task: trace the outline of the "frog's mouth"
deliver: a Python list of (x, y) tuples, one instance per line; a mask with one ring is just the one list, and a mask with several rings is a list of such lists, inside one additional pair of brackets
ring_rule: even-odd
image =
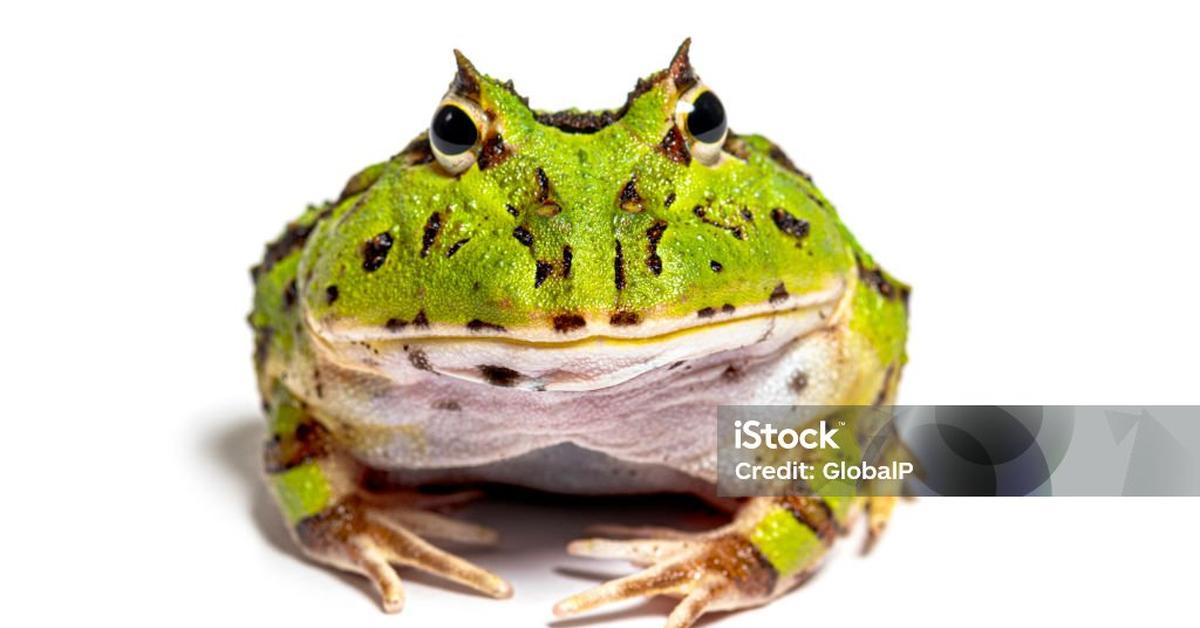
[(636, 328), (591, 326), (584, 332), (575, 334), (486, 330), (464, 334), (461, 328), (433, 325), (396, 334), (347, 325), (323, 324), (309, 319), (320, 357), (343, 368), (369, 371), (397, 382), (413, 382), (432, 373), (489, 385), (536, 391), (590, 391), (614, 386), (656, 369), (674, 370), (687, 362), (726, 352), (736, 352), (738, 358), (752, 359), (775, 353), (798, 338), (833, 324), (847, 306), (845, 284), (840, 282), (835, 288), (757, 307), (742, 308), (735, 313), (707, 312), (682, 320), (646, 322)]

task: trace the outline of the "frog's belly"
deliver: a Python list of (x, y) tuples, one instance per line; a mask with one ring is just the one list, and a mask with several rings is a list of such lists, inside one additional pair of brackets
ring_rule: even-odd
[(773, 321), (770, 330), (735, 347), (660, 366), (617, 384), (593, 390), (543, 391), (484, 384), (438, 373), (436, 363), (395, 378), (325, 363), (321, 365), (324, 394), (315, 407), (361, 461), (415, 481), (476, 480), (509, 482), (540, 489), (575, 492), (624, 492), (695, 489), (715, 481), (717, 406), (727, 404), (831, 403), (841, 397), (844, 327), (830, 328), (811, 320), (798, 325)]

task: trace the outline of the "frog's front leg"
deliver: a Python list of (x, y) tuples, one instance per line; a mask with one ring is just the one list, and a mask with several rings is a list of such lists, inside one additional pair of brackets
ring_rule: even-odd
[[(667, 628), (686, 628), (707, 611), (733, 610), (763, 604), (794, 587), (817, 568), (830, 545), (847, 526), (834, 512), (851, 512), (841, 507), (832, 508), (826, 499), (808, 497), (762, 497), (746, 500), (730, 524), (705, 533), (689, 533), (659, 528), (624, 528), (609, 525), (596, 530), (605, 535), (642, 537), (629, 540), (598, 538), (575, 541), (567, 547), (571, 554), (596, 558), (628, 560), (646, 570), (609, 582), (559, 602), (553, 610), (559, 617), (579, 613), (611, 602), (641, 596), (668, 595), (683, 598), (667, 619)], [(874, 539), (882, 530), (893, 498), (870, 498), (866, 500), (869, 539)]]
[(340, 448), (334, 436), (307, 412), (304, 405), (278, 386), (269, 406), (272, 436), (265, 446), (264, 460), (269, 482), (294, 537), (306, 555), (319, 562), (368, 577), (379, 591), (385, 611), (398, 612), (404, 605), (404, 591), (393, 565), (412, 566), (459, 583), (496, 598), (511, 597), (512, 587), (500, 577), (429, 544), (423, 537), (473, 544), (493, 544), (497, 538), (493, 530), (443, 517), (428, 509), (464, 499), (465, 494), (434, 496), (411, 492), (390, 494), (384, 498), (367, 492), (360, 484), (363, 468)]

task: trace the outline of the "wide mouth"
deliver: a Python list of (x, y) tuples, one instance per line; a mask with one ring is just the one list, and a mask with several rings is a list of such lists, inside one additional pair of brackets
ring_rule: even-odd
[(402, 334), (383, 334), (359, 328), (326, 329), (317, 336), (317, 348), (324, 358), (346, 368), (369, 371), (399, 382), (436, 374), (475, 383), (527, 391), (590, 391), (614, 386), (656, 369), (674, 370), (692, 361), (728, 351), (749, 359), (774, 353), (795, 339), (831, 324), (844, 292), (840, 286), (836, 290), (789, 298), (790, 303), (745, 308), (730, 315), (692, 316), (678, 320), (649, 322), (635, 332), (620, 326), (597, 325), (573, 334), (533, 332), (516, 333), (452, 331), (435, 325)]

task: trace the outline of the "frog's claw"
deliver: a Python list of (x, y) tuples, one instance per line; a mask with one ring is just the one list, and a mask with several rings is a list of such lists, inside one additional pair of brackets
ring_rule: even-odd
[(693, 534), (671, 531), (670, 538), (648, 538), (629, 540), (615, 540), (598, 538), (575, 541), (568, 546), (568, 552), (574, 555), (606, 559), (623, 559), (647, 568), (642, 572), (611, 581), (565, 599), (554, 607), (555, 616), (565, 616), (584, 612), (605, 604), (635, 597), (665, 595), (683, 598), (667, 619), (667, 628), (683, 628), (689, 626), (704, 612), (740, 608), (768, 598), (774, 589), (775, 576), (770, 566), (756, 558), (749, 540), (734, 532), (723, 530), (715, 534)]
[(512, 587), (500, 577), (431, 545), (418, 535), (476, 544), (496, 542), (496, 533), (486, 528), (453, 520), (435, 513), (400, 507), (380, 508), (352, 495), (326, 511), (300, 521), (296, 526), (296, 536), (307, 554), (318, 561), (366, 576), (380, 593), (385, 612), (398, 612), (403, 607), (404, 595), (400, 579), (391, 565), (411, 566), (469, 587), (496, 598), (506, 598), (512, 595)]

